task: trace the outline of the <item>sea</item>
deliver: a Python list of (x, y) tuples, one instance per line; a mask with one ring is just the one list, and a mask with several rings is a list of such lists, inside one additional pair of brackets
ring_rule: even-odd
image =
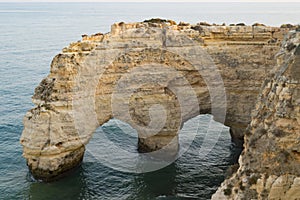
[[(201, 115), (185, 123), (183, 127), (187, 132), (192, 129), (195, 136), (189, 149), (174, 162), (163, 168), (155, 171), (144, 173), (138, 173), (126, 172), (116, 169), (96, 158), (92, 151), (87, 151), (81, 166), (68, 176), (54, 182), (46, 183), (33, 179), (27, 168), (25, 160), (22, 156), (22, 148), (19, 141), (23, 128), (22, 120), (27, 110), (33, 108), (31, 98), (38, 83), (49, 74), (51, 59), (70, 43), (81, 39), (82, 34), (105, 33), (110, 31), (111, 24), (118, 22), (135, 22), (153, 18), (171, 19), (177, 22), (187, 22), (195, 24), (199, 22), (235, 24), (239, 23), (252, 24), (258, 22), (268, 25), (277, 26), (288, 23), (299, 24), (300, 20), (300, 3), (185, 3), (169, 3), (0, 3), (0, 199), (11, 200), (27, 199), (44, 200), (109, 199), (139, 199), (143, 200), (152, 199), (209, 199), (224, 179), (230, 166), (237, 163), (241, 148), (232, 143), (228, 128), (213, 121), (211, 115)], [(137, 137), (133, 134), (129, 137), (124, 132), (124, 128), (130, 129), (128, 124), (116, 120), (112, 120), (97, 129), (89, 145), (90, 149), (96, 146), (99, 141), (98, 135), (106, 135), (108, 139), (124, 149), (133, 152), (137, 151)], [(204, 142), (208, 132), (208, 123), (212, 128), (223, 126), (222, 131), (217, 140), (205, 156), (201, 156), (201, 147), (205, 147)], [(123, 155), (114, 159), (123, 160)], [(180, 139), (185, 134), (180, 134)]]

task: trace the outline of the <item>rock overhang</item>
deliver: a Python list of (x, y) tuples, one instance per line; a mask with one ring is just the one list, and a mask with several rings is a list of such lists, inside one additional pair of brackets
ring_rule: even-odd
[[(207, 87), (208, 82), (213, 85), (213, 81), (205, 81), (201, 73), (213, 78), (216, 72), (220, 73), (224, 90), (226, 98), (226, 110), (225, 117), (222, 123), (231, 127), (231, 133), (234, 140), (243, 140), (244, 131), (251, 120), (251, 111), (254, 107), (262, 83), (276, 64), (274, 56), (279, 50), (284, 36), (289, 30), (288, 28), (269, 27), (260, 25), (252, 26), (212, 26), (205, 24), (192, 25), (185, 23), (176, 24), (171, 21), (151, 21), (139, 23), (117, 23), (111, 26), (111, 33), (103, 34), (99, 33), (91, 36), (83, 35), (82, 41), (73, 43), (53, 59), (49, 76), (41, 82), (32, 99), (37, 107), (27, 113), (24, 119), (24, 129), (21, 140), (24, 150), (24, 155), (33, 174), (38, 178), (48, 180), (75, 167), (81, 162), (84, 150), (84, 146), (89, 140), (94, 130), (114, 116), (110, 107), (112, 87), (114, 82), (131, 69), (141, 64), (158, 63), (171, 67), (181, 73), (188, 81), (194, 91), (200, 111), (190, 113), (184, 119), (174, 116), (182, 111), (176, 111), (178, 101), (170, 91), (150, 88), (152, 92), (147, 98), (145, 103), (155, 103), (154, 95), (165, 95), (165, 98), (156, 98), (156, 100), (166, 104), (170, 111), (167, 116), (170, 120), (157, 137), (146, 140), (140, 140), (141, 151), (150, 151), (159, 149), (167, 145), (175, 138), (175, 143), (170, 147), (173, 152), (177, 151), (176, 138), (177, 133), (184, 121), (197, 115), (202, 114), (212, 113), (211, 102), (212, 98)], [(180, 56), (180, 52), (195, 50), (203, 51), (201, 58), (208, 55), (210, 60), (202, 61), (202, 65), (213, 62), (215, 66), (214, 70), (203, 68), (199, 76), (198, 70), (192, 69), (188, 61)], [(136, 115), (135, 122), (143, 124), (149, 124), (148, 105), (137, 100), (133, 100), (131, 111), (130, 116)], [(96, 117), (89, 118), (91, 113), (96, 113)], [(63, 159), (68, 154), (77, 156), (67, 156), (72, 159)], [(149, 86), (142, 94), (147, 96), (145, 91), (149, 91)], [(125, 115), (119, 113), (120, 118)], [(175, 51), (177, 55), (170, 53)], [(216, 120), (219, 114), (215, 114)]]

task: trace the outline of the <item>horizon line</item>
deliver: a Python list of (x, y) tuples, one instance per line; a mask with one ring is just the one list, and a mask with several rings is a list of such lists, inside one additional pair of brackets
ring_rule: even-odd
[(247, 0), (243, 0), (245, 1), (239, 0), (228, 0), (230, 1), (224, 0), (211, 0), (213, 1), (205, 0), (190, 0), (186, 1), (180, 0), (162, 0), (164, 1), (156, 0), (128, 0), (110, 0), (112, 1), (106, 0), (90, 0), (86, 1), (82, 0), (47, 0), (43, 1), (39, 0), (11, 0), (13, 1), (5, 0), (0, 0), (0, 3), (98, 3), (96, 2), (103, 3), (300, 3), (300, 0), (292, 0), (288, 1), (280, 0), (262, 0), (264, 1), (256, 0), (251, 0), (253, 1)]

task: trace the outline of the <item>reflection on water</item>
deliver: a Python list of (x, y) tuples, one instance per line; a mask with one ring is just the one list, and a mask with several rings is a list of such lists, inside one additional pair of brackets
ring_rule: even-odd
[(178, 182), (176, 182), (176, 177), (178, 169), (175, 162), (169, 166), (163, 169), (153, 172), (143, 174), (135, 177), (135, 185), (141, 190), (137, 193), (135, 193), (130, 196), (129, 199), (140, 199), (144, 198), (149, 199), (153, 199), (157, 197), (175, 197), (176, 195), (176, 189), (178, 185)]
[[(44, 183), (34, 182), (30, 184), (30, 188), (26, 195), (22, 196), (28, 199), (125, 199), (188, 199), (209, 199), (219, 185), (224, 179), (224, 175), (228, 166), (236, 162), (239, 154), (241, 150), (232, 146), (228, 129), (224, 129), (216, 145), (210, 153), (204, 158), (199, 158), (199, 150), (203, 141), (205, 129), (203, 129), (211, 118), (210, 115), (196, 117), (184, 126), (192, 126), (196, 124), (194, 120), (202, 120), (202, 129), (197, 135), (190, 149), (180, 158), (170, 165), (157, 171), (138, 174), (120, 172), (107, 167), (93, 156), (90, 152), (86, 153), (83, 163), (72, 175), (58, 181), (51, 183)], [(100, 130), (105, 132), (117, 145), (122, 145), (122, 148), (132, 152), (136, 151), (137, 137), (132, 137), (126, 138), (126, 135), (121, 130), (125, 127), (118, 128), (119, 125), (126, 126), (128, 125), (118, 122), (118, 127), (115, 120), (111, 120), (96, 132), (94, 137), (89, 145), (93, 145), (93, 142), (97, 141), (96, 135)], [(121, 154), (119, 159), (123, 159)]]
[(86, 189), (87, 187), (85, 182), (85, 178), (81, 177), (81, 170), (83, 169), (79, 169), (73, 174), (63, 179), (64, 180), (49, 183), (33, 182), (30, 186), (30, 190), (29, 188), (27, 199), (37, 200), (46, 199), (81, 199), (82, 195)]

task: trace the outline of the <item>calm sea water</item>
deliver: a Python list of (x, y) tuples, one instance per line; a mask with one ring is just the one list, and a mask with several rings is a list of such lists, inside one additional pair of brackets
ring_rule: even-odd
[[(0, 164), (0, 199), (189, 199), (209, 199), (224, 178), (224, 173), (228, 166), (236, 162), (239, 152), (231, 143), (228, 131), (225, 127), (217, 144), (205, 158), (200, 159), (198, 155), (206, 131), (210, 116), (201, 116), (188, 122), (184, 127), (194, 127), (200, 119), (201, 126), (191, 147), (182, 157), (168, 167), (155, 172), (139, 174), (122, 173), (107, 167), (94, 158), (92, 154), (87, 153), (81, 167), (72, 175), (59, 181), (51, 183), (42, 183), (32, 180), (28, 172), (25, 161), (22, 157), (22, 151), (19, 140), (23, 128), (22, 119), (27, 110), (32, 108), (31, 97), (36, 86), (48, 73), (51, 60), (62, 48), (72, 42), (80, 39), (82, 34), (90, 34), (98, 32), (108, 32), (111, 24), (119, 21), (132, 22), (157, 17), (172, 19), (178, 22), (183, 21), (194, 23), (201, 21), (220, 23), (234, 23), (243, 22), (249, 24), (259, 22), (271, 25), (279, 25), (285, 23), (299, 23), (300, 15), (300, 4), (294, 3), (279, 4), (275, 3), (246, 4), (236, 3), (232, 4), (218, 3), (146, 3), (142, 4), (132, 3), (100, 3), (96, 4), (36, 3), (0, 3)], [(124, 135), (121, 129), (116, 126), (115, 121), (110, 121), (96, 132), (108, 135), (111, 140), (130, 151), (136, 151), (137, 138)], [(98, 141), (94, 138), (89, 145), (93, 146)]]

